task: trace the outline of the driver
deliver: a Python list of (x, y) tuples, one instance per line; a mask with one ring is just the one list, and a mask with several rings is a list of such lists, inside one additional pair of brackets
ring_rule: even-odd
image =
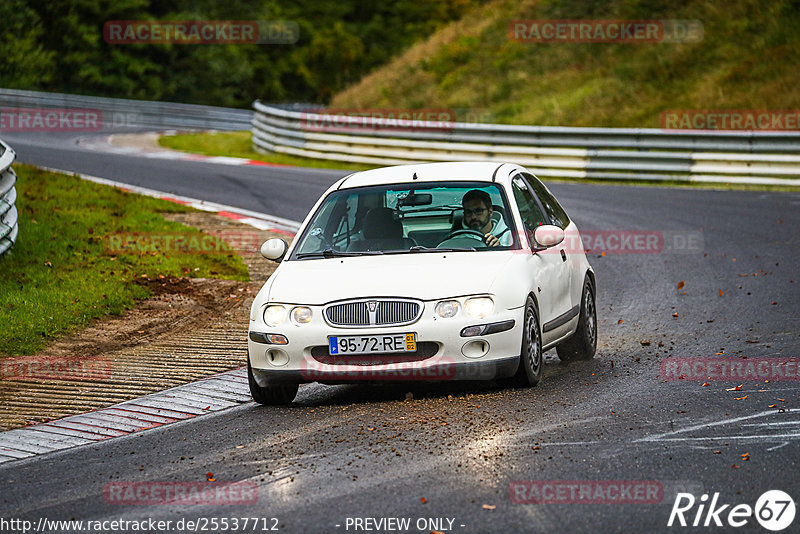
[(484, 240), (488, 247), (507, 246), (511, 245), (512, 239), (511, 233), (503, 219), (502, 215), (498, 213), (499, 217), (493, 217), (494, 212), (490, 195), (482, 190), (473, 189), (467, 192), (462, 199), (462, 204), (464, 216), (462, 224), (465, 228), (475, 230), (484, 234)]

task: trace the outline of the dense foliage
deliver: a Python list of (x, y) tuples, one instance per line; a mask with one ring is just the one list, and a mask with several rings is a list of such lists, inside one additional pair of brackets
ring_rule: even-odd
[[(364, 74), (390, 60), (393, 56), (486, 0), (265, 0), (177, 0), (168, 3), (155, 0), (1, 0), (0, 13), (4, 31), (0, 33), (0, 87), (247, 107), (253, 99), (327, 102), (334, 93), (359, 80)], [(114, 45), (104, 41), (103, 23), (114, 20), (225, 20), (291, 20), (299, 25), (299, 40), (294, 44), (235, 44), (217, 45), (136, 44)]]

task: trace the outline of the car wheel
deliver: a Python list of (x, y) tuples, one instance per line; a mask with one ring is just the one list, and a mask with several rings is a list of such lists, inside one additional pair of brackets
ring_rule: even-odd
[(251, 395), (254, 401), (263, 405), (278, 405), (289, 404), (294, 400), (299, 388), (299, 384), (276, 385), (265, 387), (259, 386), (255, 380), (249, 360), (248, 363), (248, 382)]
[(594, 293), (590, 280), (587, 278), (584, 283), (581, 301), (580, 319), (575, 333), (556, 347), (558, 356), (563, 361), (588, 360), (592, 359), (596, 353), (597, 333), (597, 323)]
[(520, 358), (520, 363), (516, 373), (512, 380), (513, 384), (519, 386), (536, 386), (539, 382), (542, 376), (543, 366), (543, 357), (540, 328), (535, 306), (533, 299), (529, 296), (526, 302), (525, 313), (523, 324), (523, 334)]

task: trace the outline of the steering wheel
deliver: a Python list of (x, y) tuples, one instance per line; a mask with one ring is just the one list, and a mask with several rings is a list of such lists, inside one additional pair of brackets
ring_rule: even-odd
[(485, 238), (485, 234), (477, 230), (469, 229), (458, 229), (450, 233), (444, 241), (458, 237), (468, 237), (479, 240), (483, 242)]
[(461, 238), (463, 239), (465, 238), (471, 240), (479, 240), (483, 246), (486, 246), (485, 240), (485, 235), (481, 232), (477, 230), (469, 229), (458, 229), (453, 231), (443, 240), (439, 244), (439, 246), (453, 239)]

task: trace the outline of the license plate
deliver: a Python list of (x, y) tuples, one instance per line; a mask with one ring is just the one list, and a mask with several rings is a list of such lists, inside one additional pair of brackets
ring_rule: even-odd
[(416, 350), (416, 338), (414, 333), (402, 333), (400, 334), (361, 336), (329, 336), (329, 355), (337, 355), (372, 354), (406, 352), (412, 352)]

